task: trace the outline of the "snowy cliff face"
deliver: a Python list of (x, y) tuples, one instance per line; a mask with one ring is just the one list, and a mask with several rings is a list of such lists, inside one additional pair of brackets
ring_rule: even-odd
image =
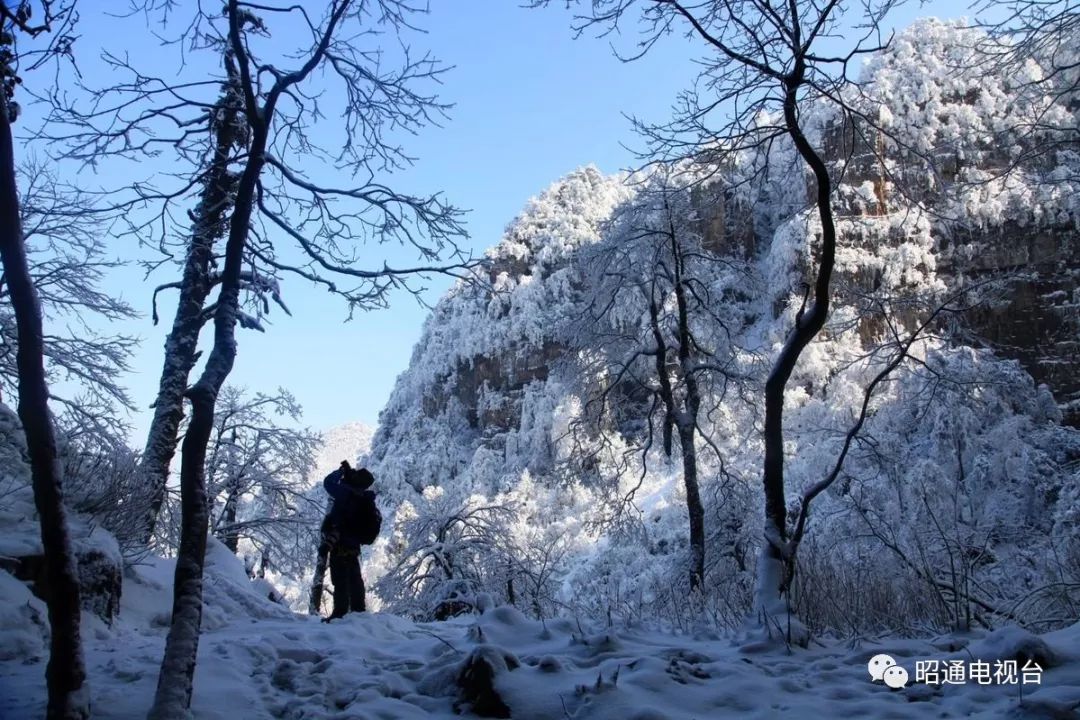
[[(656, 223), (674, 206), (694, 259), (695, 284), (716, 309), (691, 318), (697, 337), (713, 359), (723, 357), (728, 380), (707, 385), (698, 451), (708, 535), (707, 566), (715, 612), (730, 612), (744, 602), (760, 526), (761, 382), (800, 306), (818, 229), (807, 200), (813, 187), (790, 146), (777, 141), (770, 152), (744, 155), (710, 188), (687, 189), (687, 178), (605, 177), (593, 167), (576, 170), (531, 201), (490, 253), (489, 286), (458, 285), (438, 303), (381, 417), (368, 460), (380, 481), (387, 524), (365, 567), (382, 604), (421, 616), (452, 615), (486, 592), (540, 615), (571, 605), (586, 612), (630, 614), (650, 603), (678, 603), (688, 524), (678, 449), (665, 457), (648, 397), (648, 365), (632, 359), (653, 348), (640, 292), (601, 292), (614, 275), (629, 288), (644, 288), (655, 269), (635, 223)], [(1080, 568), (1080, 556), (1046, 567), (1050, 544), (1080, 537), (1075, 508), (1080, 435), (1058, 423), (1075, 410), (1080, 374), (1078, 354), (1078, 158), (1073, 151), (1034, 152), (1078, 122), (1050, 99), (1036, 63), (1010, 73), (959, 72), (978, 37), (954, 25), (923, 20), (865, 68), (864, 101), (875, 113), (877, 128), (846, 125), (825, 109), (806, 108), (805, 124), (842, 179), (836, 190), (840, 239), (835, 305), (827, 328), (805, 353), (790, 383), (786, 416), (789, 489), (793, 493), (827, 474), (876, 367), (864, 361), (867, 349), (913, 328), (961, 288), (978, 287), (956, 302), (975, 307), (957, 323), (937, 325), (871, 403), (871, 417), (840, 481), (816, 509), (803, 561), (840, 584), (839, 568), (855, 568), (865, 583), (910, 585), (878, 609), (910, 602), (928, 622), (961, 623), (951, 609), (920, 601), (920, 594), (940, 592), (937, 567), (963, 565), (964, 582), (979, 582), (1005, 607), (1068, 567)], [(835, 592), (868, 597), (871, 589), (835, 586)], [(659, 297), (660, 315), (672, 312), (673, 298)], [(808, 608), (828, 624), (831, 608)], [(1008, 273), (1007, 283), (978, 285)]]
[(499, 483), (487, 473), (468, 472), (480, 447), (512, 474), (543, 463), (550, 446), (550, 397), (536, 392), (554, 382), (548, 367), (561, 356), (559, 329), (576, 314), (570, 284), (574, 274), (568, 262), (576, 250), (599, 239), (599, 224), (631, 193), (618, 178), (605, 178), (593, 167), (569, 175), (535, 200), (508, 230), (503, 242), (489, 252), (491, 290), (474, 286), (456, 287), (435, 307), (410, 363), (380, 417), (380, 426), (372, 445), (371, 460), (385, 486), (399, 492), (399, 501), (430, 486), (475, 484), (476, 491), (497, 492)]
[[(923, 168), (918, 181), (905, 183), (915, 197), (925, 200), (939, 216), (934, 224), (934, 251), (939, 269), (952, 286), (993, 276), (1012, 275), (1002, 301), (969, 312), (965, 322), (978, 339), (1006, 357), (1017, 358), (1035, 379), (1051, 387), (1068, 423), (1080, 427), (1080, 244), (1080, 195), (1076, 194), (1080, 156), (1076, 154), (1075, 129), (1080, 121), (1074, 65), (1077, 48), (1064, 45), (1051, 61), (1058, 70), (1050, 72), (1034, 57), (1020, 67), (989, 67), (976, 54), (983, 39), (979, 32), (936, 21), (924, 21), (899, 37), (888, 53), (874, 59), (866, 70), (869, 97), (881, 101), (881, 129), (902, 140), (887, 148), (893, 157), (878, 170), (875, 180), (889, 198), (899, 192), (897, 177)], [(932, 159), (932, 168), (913, 160), (917, 157)]]

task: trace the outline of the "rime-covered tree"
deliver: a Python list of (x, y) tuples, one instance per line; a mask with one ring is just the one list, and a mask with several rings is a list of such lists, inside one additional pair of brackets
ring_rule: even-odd
[(505, 588), (508, 576), (505, 570), (513, 558), (507, 542), (507, 522), (513, 511), (510, 505), (499, 501), (488, 501), (478, 496), (464, 498), (440, 488), (428, 488), (414, 506), (411, 502), (400, 517), (401, 523), (395, 530), (405, 541), (399, 559), (374, 587), (380, 598), (396, 611), (423, 620), (442, 620), (474, 609), (478, 594)]
[[(592, 457), (607, 432), (626, 432), (643, 438), (640, 465), (625, 470), (644, 473), (658, 434), (664, 455), (671, 459), (674, 441), (678, 441), (689, 526), (689, 586), (699, 590), (705, 575), (706, 523), (698, 456), (702, 446), (709, 446), (722, 469), (725, 462), (705, 427), (705, 418), (718, 402), (739, 394), (740, 372), (732, 337), (742, 330), (743, 317), (737, 299), (747, 282), (747, 269), (736, 248), (725, 248), (724, 256), (704, 247), (706, 201), (675, 173), (659, 169), (645, 180), (636, 197), (617, 210), (602, 242), (581, 252), (582, 285), (588, 312), (575, 326), (577, 343), (587, 346), (601, 339), (602, 353), (582, 353), (584, 378), (598, 378), (587, 402), (581, 429), (592, 438), (580, 444), (574, 461)], [(631, 503), (636, 490), (632, 489), (616, 505)], [(723, 193), (716, 187), (706, 189), (707, 194)]]
[[(1035, 95), (1051, 101), (1044, 112), (1033, 117), (1028, 121), (1009, 125), (1006, 131), (1012, 141), (1025, 141), (1025, 152), (1014, 159), (1013, 168), (1039, 161), (1058, 164), (1058, 151), (1068, 151), (1074, 143), (1079, 121), (1078, 104), (1080, 97), (1080, 5), (1074, 0), (980, 0), (972, 5), (986, 14), (987, 19), (977, 24), (988, 34), (975, 45), (981, 55), (971, 63), (987, 74), (1024, 78), (1026, 82), (1014, 84), (1013, 90), (1018, 97)], [(1024, 72), (1033, 64), (1041, 70), (1037, 73)], [(1074, 171), (1070, 179), (1077, 180)]]
[[(753, 148), (765, 148), (782, 139), (792, 143), (800, 159), (819, 228), (813, 277), (794, 322), (765, 382), (764, 460), (762, 475), (765, 511), (764, 540), (758, 565), (757, 608), (761, 615), (790, 617), (788, 598), (794, 547), (789, 544), (788, 497), (784, 480), (784, 401), (789, 380), (802, 353), (824, 326), (829, 313), (832, 280), (836, 264), (837, 237), (833, 191), (836, 185), (818, 138), (806, 132), (803, 114), (810, 105), (831, 107), (841, 123), (851, 123), (858, 114), (845, 95), (850, 65), (882, 47), (881, 22), (897, 1), (889, 0), (861, 3), (803, 0), (777, 3), (761, 0), (733, 3), (716, 0), (688, 4), (678, 0), (594, 0), (578, 23), (579, 32), (592, 27), (611, 30), (621, 22), (639, 21), (644, 35), (634, 55), (638, 58), (669, 33), (679, 33), (701, 44), (700, 74), (694, 89), (681, 94), (673, 120), (659, 125), (635, 123), (648, 142), (648, 156), (655, 161), (690, 160), (718, 165), (735, 154)], [(823, 49), (845, 35), (838, 48)]]
[[(313, 457), (321, 441), (317, 433), (294, 426), (302, 417), (300, 406), (283, 388), (272, 394), (250, 394), (227, 385), (219, 397), (207, 460), (207, 487), (211, 505), (211, 530), (234, 554), (240, 550), (241, 540), (264, 561), (292, 570), (302, 567), (310, 560), (309, 543), (302, 542), (311, 536), (322, 510), (307, 494), (308, 479), (313, 469)], [(300, 552), (290, 552), (289, 547), (297, 548)]]

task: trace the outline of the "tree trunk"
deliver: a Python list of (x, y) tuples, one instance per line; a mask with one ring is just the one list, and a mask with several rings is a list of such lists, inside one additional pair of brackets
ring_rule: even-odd
[(684, 256), (669, 208), (668, 213), (668, 231), (673, 260), (674, 286), (678, 315), (678, 355), (683, 382), (685, 386), (684, 411), (680, 412), (672, 408), (668, 410), (679, 417), (679, 434), (684, 474), (684, 481), (690, 529), (691, 565), (691, 591), (700, 589), (704, 580), (705, 540), (704, 521), (704, 510), (700, 496), (695, 439), (696, 428), (701, 399), (697, 380), (691, 360), (692, 350), (696, 345), (691, 328), (684, 276)]
[(173, 720), (187, 715), (191, 700), (193, 678), (201, 629), (203, 572), (207, 542), (208, 508), (204, 472), (206, 449), (212, 426), (216, 393), (213, 387), (200, 382), (188, 394), (192, 404), (192, 418), (182, 446), (181, 479), (181, 500), (182, 514), (180, 542), (175, 571), (172, 618), (153, 707), (149, 715), (150, 720)]
[[(143, 542), (150, 543), (165, 496), (170, 466), (179, 440), (178, 433), (183, 414), (183, 401), (189, 378), (197, 359), (198, 339), (204, 322), (203, 310), (211, 289), (210, 272), (216, 242), (223, 236), (237, 178), (229, 170), (231, 149), (239, 140), (237, 131), (239, 107), (234, 93), (227, 90), (217, 107), (220, 117), (215, 120), (215, 145), (214, 154), (204, 179), (200, 201), (194, 212), (194, 224), (179, 291), (179, 298), (171, 330), (165, 342), (165, 360), (154, 405), (154, 412), (140, 466), (143, 479), (149, 489), (150, 501), (145, 522)], [(226, 65), (232, 78), (231, 60), (227, 58)]]
[(704, 509), (700, 496), (694, 426), (684, 424), (679, 430), (679, 434), (682, 457), (685, 489), (690, 531), (691, 565), (691, 590), (700, 589), (704, 579), (705, 537), (704, 526)]
[(244, 98), (244, 112), (251, 138), (245, 165), (236, 190), (214, 320), (214, 342), (202, 375), (187, 394), (192, 403), (192, 418), (183, 442), (181, 467), (182, 529), (175, 576), (173, 613), (150, 720), (168, 720), (189, 715), (201, 623), (203, 571), (208, 523), (205, 466), (207, 449), (214, 424), (217, 395), (233, 367), (237, 349), (235, 331), (239, 313), (239, 302), (244, 254), (255, 204), (257, 184), (266, 160), (266, 149), (278, 99), (293, 85), (307, 77), (323, 59), (337, 25), (351, 5), (345, 0), (335, 8), (316, 49), (300, 70), (279, 76), (267, 93), (265, 102), (260, 108), (256, 82), (252, 78), (241, 27), (246, 20), (237, 0), (229, 0), (225, 10), (229, 23), (229, 42), (236, 59), (240, 90)]
[[(700, 497), (694, 439), (699, 396), (693, 374), (689, 372), (690, 339), (687, 308), (681, 285), (681, 275), (677, 269), (674, 281), (679, 311), (679, 344), (677, 349), (687, 388), (686, 409), (679, 406), (667, 361), (668, 347), (664, 340), (659, 318), (659, 308), (654, 295), (650, 297), (649, 310), (651, 331), (656, 344), (655, 365), (659, 387), (658, 393), (665, 407), (664, 431), (665, 453), (670, 456), (673, 426), (677, 426), (683, 462), (684, 480), (690, 529), (691, 566), (690, 571), (690, 586), (692, 591), (700, 588), (704, 577), (704, 512)], [(676, 237), (673, 230), (669, 237), (674, 255), (674, 267), (680, 268), (680, 256)]]
[(813, 172), (816, 183), (816, 204), (822, 227), (821, 252), (811, 305), (798, 313), (795, 324), (776, 360), (765, 385), (765, 423), (764, 430), (765, 452), (763, 474), (765, 502), (765, 539), (759, 564), (755, 603), (759, 612), (776, 615), (779, 601), (785, 605), (794, 569), (794, 557), (786, 551), (787, 525), (786, 497), (784, 483), (783, 430), (783, 413), (786, 385), (803, 350), (823, 327), (828, 314), (831, 276), (835, 261), (836, 235), (831, 205), (831, 183), (827, 167), (806, 138), (799, 123), (797, 93), (805, 78), (805, 60), (799, 57), (785, 83), (784, 111), (786, 127), (800, 155)]
[(235, 526), (237, 517), (238, 490), (230, 487), (226, 500), (221, 519), (225, 529), (218, 533), (218, 539), (234, 554), (238, 553), (239, 533)]
[(89, 698), (80, 633), (80, 594), (77, 566), (68, 530), (62, 490), (62, 473), (57, 454), (56, 438), (48, 407), (49, 394), (45, 376), (43, 354), (43, 325), (37, 293), (31, 279), (23, 240), (15, 175), (13, 142), (5, 90), (0, 88), (0, 258), (17, 327), (18, 413), (24, 429), (31, 468), (35, 505), (40, 518), (41, 533), (50, 590), (47, 603), (51, 634), (49, 659), (46, 671), (48, 698), (46, 716), (49, 720), (89, 718)]
[[(206, 453), (213, 429), (216, 398), (232, 368), (236, 354), (235, 328), (239, 311), (239, 298), (243, 254), (254, 206), (256, 183), (262, 169), (267, 138), (266, 124), (256, 129), (247, 163), (239, 183), (225, 251), (225, 259), (215, 317), (214, 344), (201, 377), (187, 393), (192, 405), (192, 415), (182, 446), (181, 473), (182, 527), (175, 575), (173, 614), (153, 705), (148, 720), (169, 720), (187, 716), (190, 706), (201, 625), (203, 573), (209, 517), (205, 477)], [(265, 113), (266, 123), (273, 113), (272, 104)]]

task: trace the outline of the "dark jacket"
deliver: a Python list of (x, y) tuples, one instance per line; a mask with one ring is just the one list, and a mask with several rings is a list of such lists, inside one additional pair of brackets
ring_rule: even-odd
[(373, 481), (345, 482), (343, 469), (338, 469), (327, 476), (324, 481), (324, 487), (333, 500), (328, 516), (329, 522), (338, 532), (337, 546), (342, 549), (358, 549), (361, 545), (353, 519), (356, 515), (355, 508)]

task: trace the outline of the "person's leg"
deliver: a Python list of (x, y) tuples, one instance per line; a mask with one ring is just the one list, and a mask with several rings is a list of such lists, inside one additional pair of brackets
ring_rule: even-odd
[(350, 610), (362, 612), (366, 611), (365, 587), (362, 576), (359, 556), (349, 559), (350, 585)]
[(334, 587), (333, 598), (333, 609), (330, 618), (342, 618), (349, 610), (350, 580), (350, 572), (347, 559), (332, 551), (329, 562), (331, 579)]

